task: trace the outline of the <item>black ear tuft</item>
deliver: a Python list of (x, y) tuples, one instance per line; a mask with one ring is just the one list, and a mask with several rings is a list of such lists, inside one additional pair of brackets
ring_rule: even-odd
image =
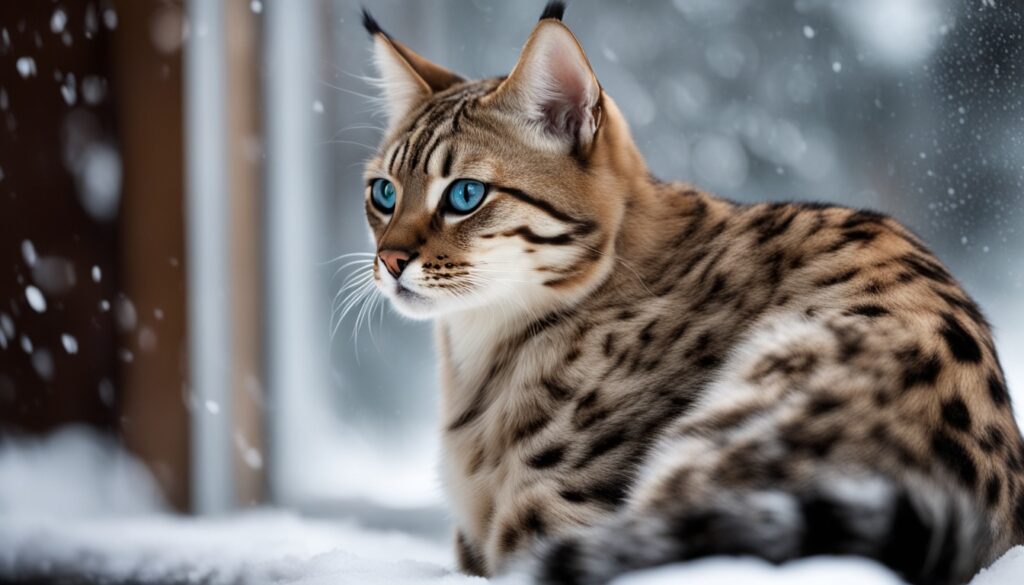
[(362, 9), (362, 23), (367, 32), (371, 35), (381, 34), (388, 38), (388, 34), (382, 29), (378, 23), (364, 6)]
[(566, 9), (566, 3), (562, 1), (555, 0), (548, 2), (539, 20), (543, 20), (551, 18), (561, 21), (563, 18), (564, 13)]

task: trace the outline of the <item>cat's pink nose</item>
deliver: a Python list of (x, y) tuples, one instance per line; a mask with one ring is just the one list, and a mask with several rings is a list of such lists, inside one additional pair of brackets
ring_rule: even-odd
[(381, 250), (378, 254), (380, 260), (385, 266), (390, 274), (395, 278), (399, 278), (405, 268), (415, 255), (403, 250)]

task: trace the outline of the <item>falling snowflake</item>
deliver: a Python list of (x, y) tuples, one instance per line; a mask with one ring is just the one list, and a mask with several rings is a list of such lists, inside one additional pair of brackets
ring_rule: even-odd
[(63, 83), (61, 84), (60, 89), (61, 94), (64, 99), (66, 104), (71, 105), (75, 105), (77, 98), (77, 92), (76, 79), (73, 73), (69, 73), (65, 78)]
[(25, 289), (25, 296), (31, 308), (37, 312), (42, 313), (46, 311), (47, 305), (46, 300), (42, 292), (36, 287), (32, 285), (28, 285)]
[(77, 354), (78, 350), (78, 343), (76, 338), (69, 334), (65, 333), (61, 335), (61, 341), (64, 348), (67, 353), (72, 355)]
[(36, 75), (36, 63), (32, 57), (24, 56), (26, 57), (20, 57), (16, 62), (16, 67), (20, 75), (24, 78), (32, 77)]
[(53, 14), (50, 21), (50, 27), (52, 33), (59, 34), (63, 32), (67, 22), (67, 16), (62, 8), (58, 7)]
[(35, 265), (38, 259), (38, 255), (31, 240), (22, 240), (21, 248), (22, 254), (25, 261), (28, 266), (31, 267)]

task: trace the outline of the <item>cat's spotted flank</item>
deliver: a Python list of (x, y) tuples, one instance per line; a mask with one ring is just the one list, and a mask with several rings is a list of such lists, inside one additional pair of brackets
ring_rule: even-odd
[(961, 583), (1012, 545), (1024, 541), (1024, 450), (987, 323), (978, 308), (918, 238), (896, 221), (878, 213), (808, 203), (735, 204), (682, 184), (652, 179), (618, 108), (596, 80), (582, 48), (561, 20), (562, 4), (550, 4), (508, 77), (470, 81), (432, 63), (389, 36), (367, 15), (389, 123), (378, 151), (366, 167), (366, 213), (377, 244), (375, 282), (403, 315), (436, 320), (443, 385), (444, 481), (457, 524), (456, 545), (463, 570), (484, 576), (525, 569), (543, 583), (602, 583), (627, 570), (711, 555), (754, 555), (776, 562), (818, 554), (859, 554), (879, 560), (914, 583)]

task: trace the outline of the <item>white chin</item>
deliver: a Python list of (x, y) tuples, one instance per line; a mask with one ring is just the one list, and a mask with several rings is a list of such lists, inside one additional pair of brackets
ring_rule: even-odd
[(426, 320), (435, 317), (439, 314), (437, 303), (436, 301), (420, 294), (404, 288), (390, 290), (386, 295), (397, 312), (406, 317), (417, 320)]
[(390, 302), (393, 308), (401, 315), (416, 320), (427, 320), (484, 306), (499, 299), (486, 294), (487, 291), (480, 291), (468, 298), (441, 293), (438, 297), (430, 296), (411, 288), (400, 285), (392, 279), (382, 282), (378, 281), (378, 286)]

